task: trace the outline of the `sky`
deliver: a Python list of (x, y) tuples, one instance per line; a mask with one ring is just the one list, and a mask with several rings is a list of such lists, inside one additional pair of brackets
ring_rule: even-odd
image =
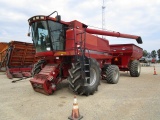
[[(61, 15), (62, 20), (68, 22), (73, 20), (77, 20), (85, 24), (94, 29), (98, 28), (102, 28), (102, 6), (103, 0), (44, 0), (0, 0), (0, 42), (8, 42), (12, 40), (28, 42), (32, 42), (31, 37), (27, 36), (29, 26), (27, 20), (31, 17), (37, 15), (48, 15), (54, 11), (58, 11), (59, 15)], [(111, 31), (141, 36), (142, 40), (143, 40), (143, 44), (137, 44), (136, 40), (131, 39), (127, 39), (111, 37), (106, 36), (106, 38), (110, 44), (127, 44), (132, 43), (140, 47), (149, 52), (160, 49), (160, 0), (105, 0), (105, 29)]]

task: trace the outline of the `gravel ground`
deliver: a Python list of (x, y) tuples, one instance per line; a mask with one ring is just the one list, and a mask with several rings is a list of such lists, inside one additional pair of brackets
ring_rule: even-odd
[[(95, 94), (87, 97), (85, 96), (77, 96), (80, 114), (84, 117), (84, 120), (160, 120), (160, 64), (156, 64), (156, 71), (158, 75), (153, 75), (154, 72), (153, 65), (149, 67), (142, 67), (140, 77), (135, 78), (131, 77), (127, 72), (121, 72), (120, 80), (118, 84), (108, 84), (102, 80), (98, 90)], [(40, 93), (34, 92), (32, 88), (28, 79), (14, 83), (11, 83), (11, 80), (7, 79), (4, 73), (0, 73), (0, 120), (67, 120), (70, 115), (72, 110), (74, 93), (69, 90), (67, 81), (63, 81), (59, 86), (59, 88), (53, 95), (49, 96)]]

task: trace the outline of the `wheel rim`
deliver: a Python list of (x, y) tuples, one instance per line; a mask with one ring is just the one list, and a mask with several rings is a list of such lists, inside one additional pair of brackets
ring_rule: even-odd
[(92, 67), (90, 70), (90, 84), (89, 85), (91, 86), (95, 84), (96, 80), (97, 73), (96, 72)]
[(137, 70), (139, 74), (140, 72), (140, 64), (138, 64), (138, 69)]
[(113, 74), (114, 75), (114, 79), (117, 80), (119, 75), (116, 69)]

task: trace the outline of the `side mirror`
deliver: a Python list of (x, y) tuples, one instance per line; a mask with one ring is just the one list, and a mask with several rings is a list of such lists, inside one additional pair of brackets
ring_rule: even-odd
[(30, 33), (31, 32), (27, 33), (27, 36), (30, 37)]
[(57, 13), (57, 14), (56, 18), (55, 16), (57, 22), (60, 22), (61, 21), (61, 17), (62, 16), (58, 15), (58, 13), (59, 12), (55, 11), (53, 12), (49, 15), (46, 17), (50, 17), (52, 14)]
[(59, 15), (56, 16), (56, 21), (59, 22), (61, 21), (61, 16)]
[(30, 25), (28, 31), (27, 36), (30, 37)]

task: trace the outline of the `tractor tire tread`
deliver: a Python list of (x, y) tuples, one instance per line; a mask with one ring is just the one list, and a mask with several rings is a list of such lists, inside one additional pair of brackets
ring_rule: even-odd
[[(113, 84), (117, 84), (118, 83), (120, 74), (119, 75), (119, 70), (118, 66), (114, 65), (110, 65), (106, 67), (106, 72), (105, 70), (106, 74), (106, 79), (107, 83)], [(115, 71), (118, 76), (115, 80), (115, 78), (114, 73)]]
[[(90, 58), (90, 62), (92, 65), (91, 64), (92, 68), (94, 65), (94, 69), (96, 69), (97, 73), (96, 75), (98, 76), (95, 76), (99, 78), (95, 80), (97, 81), (93, 84), (95, 85), (89, 86), (91, 85), (85, 86), (84, 87), (83, 82), (81, 78), (82, 77), (81, 74), (81, 66), (80, 62), (73, 63), (73, 64), (70, 70), (69, 69), (70, 74), (69, 72), (69, 77), (67, 79), (69, 82), (69, 88), (75, 92), (77, 94), (82, 95), (86, 95), (86, 96), (94, 94), (95, 91), (97, 91), (99, 83), (101, 82), (99, 82), (100, 74), (99, 63), (94, 59)], [(87, 59), (89, 59), (88, 57)]]
[(139, 77), (140, 73), (140, 71), (138, 71), (138, 67), (140, 67), (140, 64), (138, 60), (134, 60), (130, 62), (130, 69), (129, 67), (130, 71), (130, 75), (133, 77)]

